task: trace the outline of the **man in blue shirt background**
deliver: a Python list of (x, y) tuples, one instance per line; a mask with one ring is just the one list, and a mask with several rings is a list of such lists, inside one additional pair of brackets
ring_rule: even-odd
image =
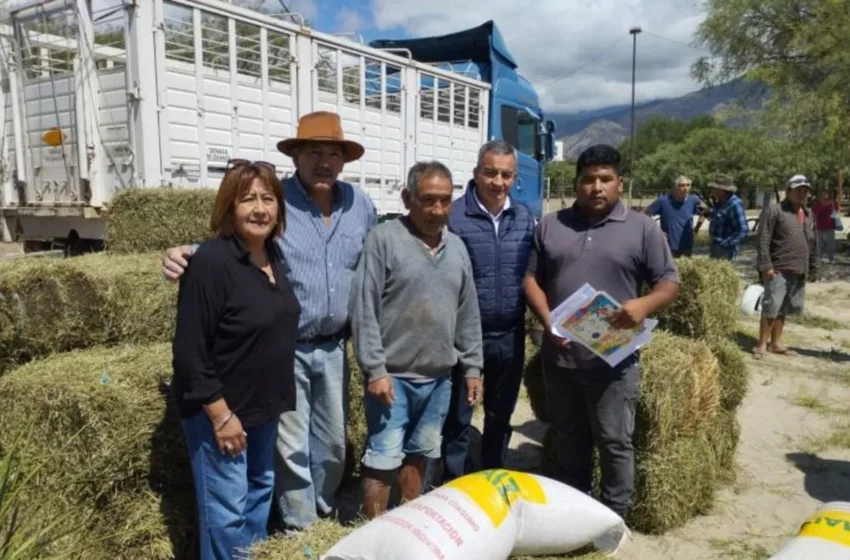
[(683, 256), (690, 257), (693, 249), (695, 233), (694, 234), (693, 215), (699, 215), (697, 229), (701, 226), (704, 220), (703, 212), (707, 209), (698, 196), (690, 193), (692, 182), (688, 177), (682, 175), (676, 179), (671, 193), (660, 196), (645, 209), (645, 213), (650, 216), (660, 216), (660, 226), (666, 237), (673, 256), (677, 258)]

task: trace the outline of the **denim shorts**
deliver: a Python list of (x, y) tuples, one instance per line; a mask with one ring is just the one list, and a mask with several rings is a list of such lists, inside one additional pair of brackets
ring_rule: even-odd
[(442, 439), (441, 431), (451, 402), (451, 379), (447, 376), (432, 381), (417, 383), (391, 376), (396, 399), (389, 407), (367, 393), (364, 400), (368, 432), (363, 465), (371, 469), (391, 471), (399, 468), (406, 456), (418, 455), (433, 459), (439, 459)]
[(772, 280), (763, 282), (765, 290), (762, 302), (762, 317), (773, 319), (779, 316), (796, 315), (801, 315), (803, 311), (805, 294), (805, 278), (801, 275), (789, 274), (781, 272), (777, 272)]

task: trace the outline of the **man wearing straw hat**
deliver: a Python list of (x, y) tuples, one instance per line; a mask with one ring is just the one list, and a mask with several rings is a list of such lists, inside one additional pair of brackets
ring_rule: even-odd
[(732, 178), (726, 175), (718, 175), (716, 179), (708, 184), (712, 191), (712, 196), (717, 202), (711, 207), (709, 231), (711, 239), (710, 252), (710, 257), (723, 259), (731, 261), (737, 259), (740, 243), (746, 238), (748, 231), (746, 216), (742, 201), (737, 195), (737, 188)]
[[(348, 411), (349, 366), (345, 350), (348, 333), (348, 302), (351, 283), (365, 238), (376, 222), (376, 210), (371, 200), (363, 191), (337, 179), (345, 164), (358, 160), (365, 153), (362, 145), (344, 138), (339, 115), (329, 112), (315, 112), (303, 116), (299, 122), (297, 136), (277, 143), (278, 150), (292, 158), (297, 172), (284, 182), (287, 228), (278, 242), (282, 248), (288, 277), (302, 309), (298, 330), (295, 365), (296, 391), (296, 409), (281, 416), (279, 421), (275, 473), (275, 488), (283, 524), (290, 533), (311, 526), (320, 516), (332, 515), (335, 508), (334, 495), (342, 480), (345, 461), (345, 429)], [(179, 279), (194, 250), (193, 245), (169, 249), (163, 258), (163, 273), (169, 280)]]

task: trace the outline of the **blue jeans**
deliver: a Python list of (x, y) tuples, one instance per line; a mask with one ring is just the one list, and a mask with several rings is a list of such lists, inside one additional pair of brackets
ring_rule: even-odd
[(421, 456), (431, 459), (438, 459), (440, 455), (442, 427), (449, 409), (452, 382), (448, 376), (422, 383), (413, 383), (407, 380), (391, 376), (396, 399), (388, 406), (367, 394), (364, 401), (368, 433), (365, 453), (362, 462), (364, 466), (375, 470), (392, 471), (400, 468), (406, 456)]
[(734, 261), (738, 259), (739, 247), (737, 246), (728, 247), (722, 246), (716, 243), (712, 243), (709, 250), (709, 254), (711, 258), (724, 259), (730, 261)]
[(318, 345), (297, 343), (295, 356), (296, 410), (282, 413), (278, 426), (277, 452), (275, 458), (275, 488), (282, 521), (286, 528), (296, 530), (305, 529), (317, 521), (318, 517), (331, 515), (335, 508), (335, 494), (342, 481), (345, 463), (345, 430), (348, 414), (348, 388), (350, 376), (345, 347), (345, 340)]
[(592, 369), (573, 369), (559, 368), (544, 360), (544, 383), (558, 460), (563, 470), (563, 482), (583, 492), (590, 493), (592, 482), (592, 452), (595, 445), (599, 451), (601, 478), (601, 502), (620, 515), (625, 517), (632, 504), (634, 469), (634, 450), (633, 441), (636, 409), (639, 397), (640, 366), (636, 359), (628, 359), (614, 368), (606, 366)]
[(228, 560), (244, 553), (256, 542), (267, 538), (267, 525), (272, 501), (274, 481), (273, 462), (276, 422), (270, 422), (245, 429), (248, 449), (236, 457), (222, 454), (218, 448), (211, 423), (205, 412), (182, 421), (190, 456), (198, 509), (201, 560)]
[[(512, 432), (510, 421), (517, 402), (521, 384), (524, 364), (525, 328), (521, 327), (504, 334), (484, 334), (483, 341), (484, 364), (483, 373), (484, 397), (484, 427), (481, 445), (481, 465), (483, 469), (497, 469), (502, 467)], [(474, 409), (468, 404), (466, 385), (461, 368), (456, 368), (453, 376), (452, 401), (443, 431), (443, 483), (464, 475), (468, 451), (468, 433)]]

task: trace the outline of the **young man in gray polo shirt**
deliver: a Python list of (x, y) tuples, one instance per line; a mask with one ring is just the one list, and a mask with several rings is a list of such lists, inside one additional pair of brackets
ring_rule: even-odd
[[(538, 224), (525, 282), (527, 301), (548, 332), (542, 346), (546, 395), (564, 482), (582, 491), (590, 492), (592, 479), (592, 450), (595, 445), (599, 449), (601, 472), (601, 501), (624, 518), (631, 506), (634, 469), (633, 431), (636, 405), (639, 397), (639, 361), (636, 353), (613, 368), (586, 349), (551, 334), (550, 311), (570, 296), (585, 283), (605, 291), (622, 304), (622, 308), (611, 320), (614, 327), (628, 328), (636, 325), (674, 300), (678, 292), (678, 275), (670, 249), (659, 226), (650, 217), (626, 208), (620, 201), (623, 184), (620, 168), (621, 156), (615, 148), (598, 144), (584, 151), (577, 161), (576, 202), (572, 207), (544, 216)], [(640, 298), (642, 284), (651, 286), (651, 292)]]
[(400, 467), (398, 479), (402, 500), (412, 500), (420, 495), (426, 460), (440, 458), (442, 429), (451, 401), (451, 373), (456, 364), (461, 367), (471, 405), (481, 399), (482, 337), (478, 301), (470, 258), (463, 242), (446, 228), (452, 204), (453, 184), (450, 171), (440, 162), (417, 163), (410, 170), (403, 199), (409, 215), (377, 225), (368, 236), (358, 265), (351, 300), (351, 316), (355, 354), (368, 383), (364, 401), (368, 434), (363, 463), (363, 500), (366, 517), (373, 518), (383, 512), (388, 504), (391, 480)]

